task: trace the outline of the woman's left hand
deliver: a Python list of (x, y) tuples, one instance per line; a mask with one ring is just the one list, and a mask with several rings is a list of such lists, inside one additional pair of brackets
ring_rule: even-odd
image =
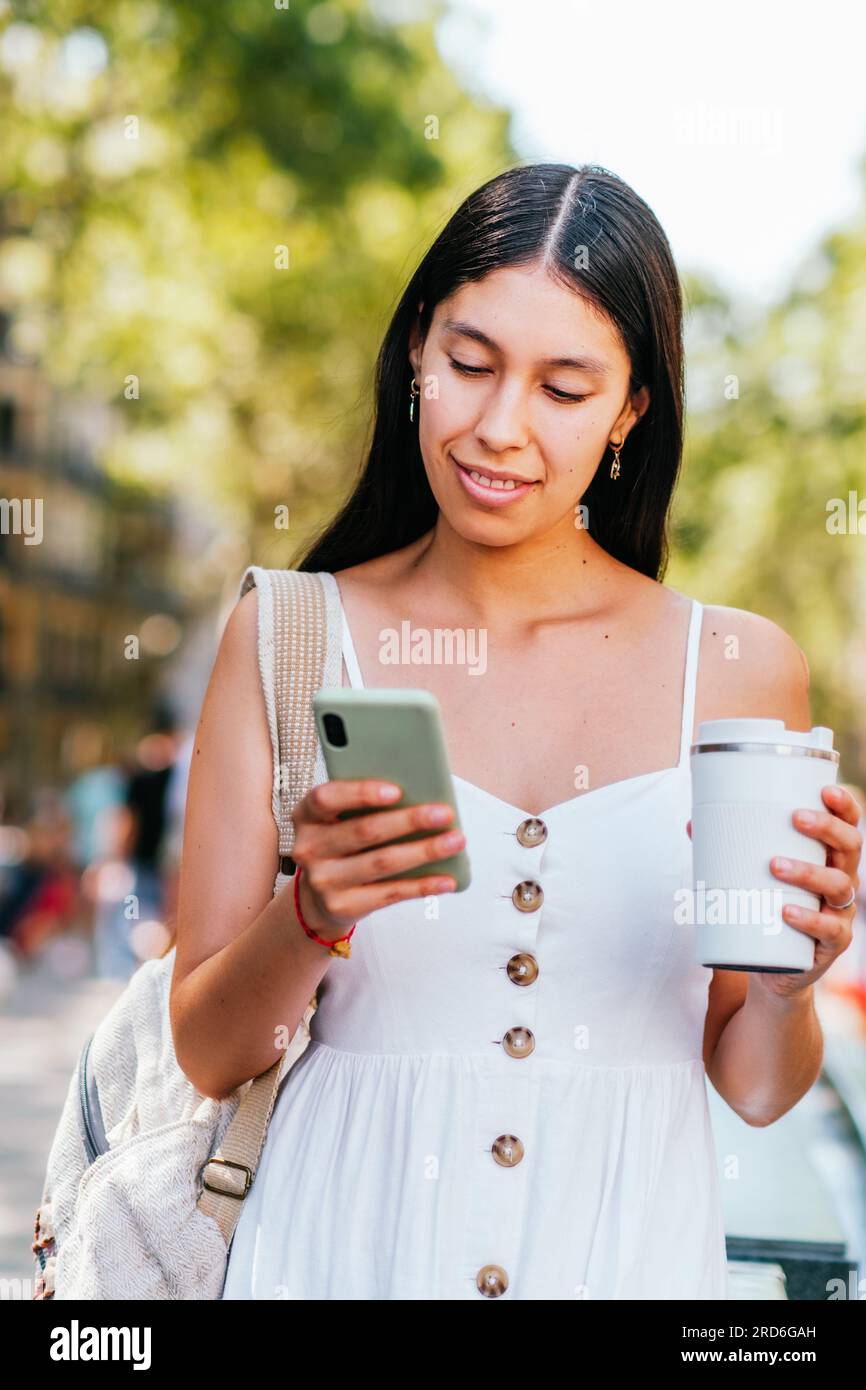
[[(818, 911), (791, 905), (783, 906), (784, 921), (816, 939), (814, 969), (803, 973), (750, 972), (749, 977), (771, 993), (781, 996), (790, 996), (810, 987), (826, 972), (832, 963), (851, 943), (853, 922), (857, 912), (856, 896), (860, 881), (858, 874), (863, 838), (857, 828), (863, 810), (855, 798), (843, 787), (832, 784), (821, 789), (824, 802), (833, 808), (828, 812), (795, 811), (791, 819), (800, 831), (822, 841), (829, 851), (824, 866), (793, 859), (790, 871), (779, 870), (777, 858), (770, 861), (771, 871), (782, 881), (800, 886), (825, 899)], [(856, 899), (845, 909), (834, 908), (825, 901), (845, 902), (853, 891)], [(692, 823), (689, 819), (686, 829), (691, 839)]]
[(849, 791), (841, 786), (829, 785), (822, 788), (822, 797), (829, 810), (820, 812), (796, 810), (791, 819), (798, 830), (823, 842), (828, 850), (826, 865), (818, 865), (799, 860), (790, 860), (788, 869), (782, 869), (783, 859), (770, 860), (771, 871), (783, 882), (798, 886), (823, 898), (818, 911), (787, 904), (782, 909), (783, 918), (792, 927), (813, 937), (816, 941), (814, 965), (810, 971), (796, 974), (757, 973), (755, 977), (768, 992), (782, 996), (790, 996), (808, 988), (827, 971), (834, 960), (849, 947), (852, 937), (852, 926), (857, 910), (856, 899), (846, 908), (833, 908), (832, 903), (845, 903), (859, 888), (859, 866), (863, 837), (857, 828), (863, 809)]

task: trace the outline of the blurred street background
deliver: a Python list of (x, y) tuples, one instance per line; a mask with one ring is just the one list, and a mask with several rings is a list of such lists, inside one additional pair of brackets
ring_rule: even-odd
[[(767, 615), (789, 631), (809, 657), (813, 722), (833, 727), (842, 780), (866, 801), (866, 99), (861, 70), (866, 18), (830, 0), (820, 10), (729, 5), (721, 25), (685, 3), (646, 8), (616, 0), (608, 12), (556, 0), (526, 6), (480, 0), (372, 0), (115, 4), (0, 2), (0, 1239), (0, 1277), (32, 1277), (31, 1232), (51, 1140), (79, 1049), (140, 961), (161, 953), (172, 932), (189, 759), (199, 706), (244, 565), (286, 566), (354, 479), (367, 435), (375, 354), (393, 304), (419, 254), (468, 191), (505, 166), (532, 159), (599, 162), (632, 182), (668, 231), (687, 294), (688, 430), (666, 581), (689, 595)], [(811, 1244), (833, 1262), (866, 1268), (866, 923), (861, 902), (854, 945), (817, 988), (828, 1045), (823, 1082), (781, 1125), (748, 1133), (717, 1106), (720, 1167), (731, 1146), (754, 1155), (753, 1182), (727, 1183), (731, 1259), (779, 1261), (794, 1297), (793, 1264)]]

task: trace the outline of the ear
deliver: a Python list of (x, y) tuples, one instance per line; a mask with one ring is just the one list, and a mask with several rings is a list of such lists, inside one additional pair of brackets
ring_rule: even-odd
[[(420, 377), (421, 369), (421, 358), (423, 347), (423, 340), (421, 336), (419, 319), (416, 317), (411, 326), (409, 336), (409, 359), (412, 370), (415, 376)], [(419, 303), (419, 313), (423, 305)]]
[(644, 415), (650, 404), (650, 394), (648, 386), (644, 385), (632, 396), (632, 405), (636, 415), (635, 424)]

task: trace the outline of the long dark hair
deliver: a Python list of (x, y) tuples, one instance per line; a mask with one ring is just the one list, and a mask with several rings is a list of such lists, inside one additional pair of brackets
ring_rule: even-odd
[(435, 306), (465, 283), (479, 280), (496, 268), (542, 262), (551, 276), (598, 309), (618, 330), (631, 363), (630, 391), (649, 386), (650, 406), (629, 433), (620, 455), (621, 475), (614, 481), (603, 460), (581, 500), (588, 508), (587, 528), (594, 540), (616, 559), (654, 579), (662, 579), (668, 560), (668, 514), (682, 455), (684, 400), (681, 287), (667, 238), (651, 209), (621, 178), (599, 166), (539, 163), (505, 170), (467, 197), (430, 247), (404, 291), (383, 341), (376, 364), (374, 430), (366, 465), (348, 500), (311, 545), (296, 569), (334, 572), (402, 548), (434, 527), (439, 508), (428, 482), (419, 445), (417, 423), (409, 421), (409, 334), (421, 300), (420, 331), (426, 338)]

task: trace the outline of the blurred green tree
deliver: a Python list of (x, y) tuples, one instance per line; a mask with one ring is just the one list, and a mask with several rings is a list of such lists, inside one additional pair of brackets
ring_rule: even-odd
[[(686, 278), (689, 421), (684, 478), (674, 509), (671, 582), (710, 601), (761, 613), (781, 624), (802, 646), (810, 663), (813, 718), (834, 728), (842, 755), (841, 778), (866, 784), (866, 318), (866, 199), (847, 227), (830, 232), (795, 271), (786, 295), (766, 314), (730, 302), (718, 288)], [(860, 168), (866, 190), (866, 159)], [(841, 513), (843, 530), (833, 521)]]
[[(183, 5), (126, 0), (101, 8), (80, 0), (20, 2), (0, 39), (0, 300), (14, 320), (12, 339), (17, 351), (39, 355), (53, 380), (117, 403), (120, 428), (105, 463), (115, 474), (182, 491), (223, 508), (260, 563), (286, 564), (321, 511), (334, 508), (359, 457), (369, 415), (375, 355), (389, 312), (432, 226), (442, 224), (465, 193), (515, 158), (507, 133), (508, 115), (463, 93), (437, 53), (432, 28), (439, 6), (416, 6), (419, 21), (398, 26), (378, 17), (366, 0), (278, 5), (252, 0), (187, 0)], [(290, 531), (275, 528), (275, 509), (288, 507)]]

